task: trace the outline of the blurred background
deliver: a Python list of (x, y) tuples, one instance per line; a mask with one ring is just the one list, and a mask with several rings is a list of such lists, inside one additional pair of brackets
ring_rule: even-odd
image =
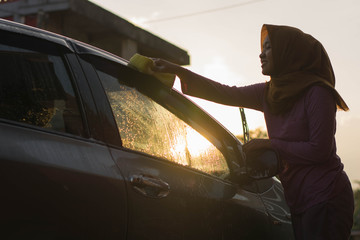
[[(337, 140), (338, 152), (352, 181), (360, 180), (360, 147), (356, 145), (360, 136), (360, 105), (359, 101), (360, 87), (360, 80), (357, 75), (360, 67), (360, 49), (358, 45), (360, 37), (360, 1), (356, 0), (231, 0), (224, 1), (220, 0), (184, 0), (178, 1), (156, 0), (134, 0), (130, 1), (116, 0), (91, 0), (95, 3), (110, 11), (186, 50), (190, 56), (190, 62), (189, 69), (224, 84), (240, 86), (267, 81), (268, 77), (262, 75), (259, 58), (260, 50), (260, 31), (262, 24), (290, 25), (299, 28), (315, 37), (323, 44), (329, 55), (332, 62), (336, 77), (336, 88), (350, 107), (350, 111), (337, 113)], [(235, 108), (216, 104), (198, 99), (193, 99), (201, 106), (232, 132), (237, 135), (242, 133), (239, 110)], [(253, 130), (259, 128), (266, 129), (262, 113), (245, 109), (249, 126)], [(179, 89), (178, 81), (175, 87)]]

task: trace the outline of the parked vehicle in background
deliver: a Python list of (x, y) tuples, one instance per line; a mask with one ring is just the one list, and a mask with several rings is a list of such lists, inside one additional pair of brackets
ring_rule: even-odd
[(1, 239), (208, 239), (293, 239), (289, 211), (285, 203), (281, 184), (272, 175), (276, 174), (277, 159), (268, 151), (259, 161), (271, 162), (269, 166), (250, 166), (250, 160), (244, 158), (239, 141), (213, 118), (176, 90), (168, 88), (151, 76), (142, 74), (127, 66), (127, 61), (101, 50), (69, 38), (8, 21), (0, 20), (0, 66), (1, 70), (0, 93), (0, 217)]

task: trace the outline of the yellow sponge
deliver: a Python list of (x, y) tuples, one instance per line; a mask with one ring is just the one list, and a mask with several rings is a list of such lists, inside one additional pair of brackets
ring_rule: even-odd
[(140, 72), (147, 74), (152, 75), (155, 77), (167, 86), (171, 88), (172, 88), (173, 85), (175, 80), (175, 74), (165, 73), (154, 72), (151, 68), (155, 65), (154, 64), (153, 60), (145, 56), (136, 53), (136, 54), (132, 56), (128, 65), (134, 67)]

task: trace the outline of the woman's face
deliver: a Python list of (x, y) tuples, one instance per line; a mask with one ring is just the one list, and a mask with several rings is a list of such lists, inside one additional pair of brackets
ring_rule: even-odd
[(271, 43), (268, 36), (267, 36), (264, 41), (263, 44), (263, 50), (259, 56), (261, 61), (262, 73), (265, 75), (272, 75), (272, 74), (274, 70), (274, 66), (272, 52)]

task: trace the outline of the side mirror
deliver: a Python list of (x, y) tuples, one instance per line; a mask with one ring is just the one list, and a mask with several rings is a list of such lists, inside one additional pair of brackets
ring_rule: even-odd
[(247, 176), (248, 176), (253, 179), (262, 179), (272, 177), (278, 174), (280, 170), (280, 162), (277, 154), (274, 150), (268, 149), (263, 149), (265, 150), (255, 152), (253, 153), (248, 153), (246, 156), (246, 170)]

